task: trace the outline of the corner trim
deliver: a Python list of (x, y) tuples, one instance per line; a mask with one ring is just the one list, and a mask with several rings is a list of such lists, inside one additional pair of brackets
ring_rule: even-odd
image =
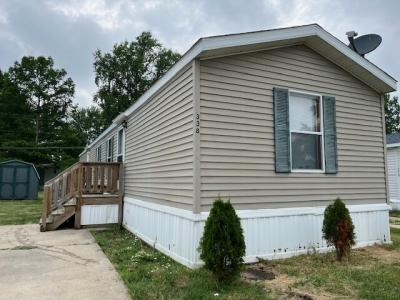
[(201, 204), (200, 191), (201, 180), (200, 167), (201, 162), (200, 145), (201, 125), (200, 102), (200, 61), (196, 58), (192, 63), (193, 85), (193, 213), (199, 213)]

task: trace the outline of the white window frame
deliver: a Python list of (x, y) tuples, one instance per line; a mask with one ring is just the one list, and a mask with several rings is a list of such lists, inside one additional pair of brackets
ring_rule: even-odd
[[(122, 156), (122, 158), (121, 162), (124, 162), (125, 154), (125, 131), (123, 127), (119, 127), (117, 133), (117, 161), (120, 156)], [(121, 149), (119, 149), (120, 141), (120, 135), (118, 134), (122, 131), (121, 145)]]
[(106, 161), (109, 162), (113, 162), (113, 137), (112, 137), (108, 139), (107, 138), (106, 147)]
[[(295, 90), (289, 89), (289, 127), (289, 134), (290, 156), (290, 160), (291, 172), (296, 173), (325, 173), (325, 161), (324, 140), (324, 122), (322, 96), (321, 94), (306, 92), (307, 91)], [(305, 95), (314, 96), (319, 98), (320, 128), (320, 132), (305, 131), (293, 130), (293, 132), (290, 128), (290, 99), (291, 93), (303, 94)], [(292, 169), (293, 164), (292, 157), (292, 132), (295, 133), (309, 134), (320, 135), (321, 137), (321, 169)]]
[(97, 147), (96, 150), (96, 160), (97, 162), (101, 162), (101, 151), (102, 153), (101, 145)]

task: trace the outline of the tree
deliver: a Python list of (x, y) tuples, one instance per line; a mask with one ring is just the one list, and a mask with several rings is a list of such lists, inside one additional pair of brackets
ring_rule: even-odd
[(102, 111), (98, 108), (94, 106), (90, 106), (92, 107), (77, 109), (73, 110), (71, 118), (71, 124), (76, 130), (82, 138), (85, 144), (88, 144), (94, 140), (104, 129), (104, 123)]
[(54, 68), (54, 60), (50, 57), (47, 58), (42, 56), (36, 57), (26, 56), (19, 62), (15, 62), (8, 72), (11, 80), (17, 85), (22, 95), (26, 97), (31, 111), (34, 116), (35, 138), (36, 145), (41, 145), (47, 142), (54, 140), (54, 130), (64, 125), (69, 112), (72, 107), (72, 101), (74, 94), (74, 84), (71, 78), (67, 77), (67, 72), (63, 69), (58, 69)]
[(144, 32), (131, 42), (123, 42), (114, 46), (111, 52), (103, 54), (100, 50), (97, 50), (94, 55), (95, 82), (98, 87), (98, 91), (95, 96), (94, 101), (102, 108), (106, 125), (110, 124), (115, 117), (130, 106), (159, 78), (174, 64), (180, 59), (181, 55), (165, 48), (152, 36), (150, 32)]
[(330, 205), (325, 209), (324, 216), (322, 232), (323, 232), (323, 237), (328, 243), (328, 245), (334, 245), (336, 252), (337, 258), (340, 262), (343, 256), (347, 256), (355, 242), (354, 226), (349, 212), (345, 205), (340, 198), (337, 198), (334, 203)]
[[(30, 57), (22, 57), (21, 62), (17, 62), (7, 71), (7, 77), (16, 89), (9, 93), (14, 95), (10, 98), (19, 95), (24, 103), (26, 112), (22, 112), (22, 103), (16, 113), (16, 120), (24, 121), (25, 127), (21, 130), (15, 130), (27, 135), (31, 132), (31, 140), (24, 137), (11, 139), (7, 138), (7, 144), (13, 149), (4, 154), (10, 158), (19, 158), (34, 163), (39, 167), (50, 164), (59, 169), (63, 168), (75, 161), (79, 153), (83, 148), (84, 143), (75, 129), (69, 125), (71, 112), (74, 108), (72, 101), (74, 94), (74, 84), (71, 78), (67, 77), (67, 72), (63, 69), (54, 68), (54, 60), (50, 57)], [(4, 111), (8, 112), (12, 107), (11, 99), (5, 105)], [(65, 149), (72, 146), (81, 148)]]
[(34, 139), (34, 118), (27, 103), (26, 97), (20, 93), (18, 86), (11, 81), (7, 73), (3, 74), (0, 70), (0, 160), (16, 158), (23, 159), (29, 159), (32, 155), (32, 151), (23, 150), (15, 151), (14, 147), (24, 147), (33, 145)]
[(245, 244), (242, 227), (239, 219), (232, 205), (229, 201), (225, 202), (219, 197), (214, 203), (206, 222), (203, 235), (200, 242), (200, 257), (204, 262), (206, 268), (213, 272), (218, 280), (230, 280), (239, 272), (243, 262), (243, 257), (245, 254)]
[(400, 129), (400, 107), (397, 96), (392, 97), (391, 99), (389, 94), (385, 94), (384, 98), (385, 116), (386, 133), (394, 133), (399, 131)]

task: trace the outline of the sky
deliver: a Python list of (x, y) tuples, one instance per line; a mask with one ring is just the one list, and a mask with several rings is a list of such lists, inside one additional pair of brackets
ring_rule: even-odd
[(25, 55), (42, 56), (53, 56), (57, 68), (64, 68), (76, 84), (75, 102), (81, 106), (91, 105), (96, 88), (93, 69), (93, 54), (95, 50), (110, 51), (115, 43), (132, 40), (143, 31), (150, 31), (165, 46), (183, 54), (200, 37), (317, 23), (347, 44), (346, 31), (354, 30), (360, 34), (376, 33), (382, 36), (383, 41), (380, 47), (366, 57), (396, 79), (400, 80), (400, 19), (398, 15), (400, 11), (400, 1), (396, 0), (367, 1), (355, 0), (335, 1), (329, 0), (289, 0), (285, 1), (273, 0), (247, 0), (243, 1), (229, 0), (194, 0), (190, 1), (180, 0), (56, 0), (0, 0), (0, 69), (5, 70)]

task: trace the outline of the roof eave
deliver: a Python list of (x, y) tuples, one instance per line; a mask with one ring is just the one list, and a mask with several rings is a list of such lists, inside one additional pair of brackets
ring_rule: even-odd
[(226, 47), (239, 47), (245, 45), (254, 45), (271, 42), (279, 40), (286, 40), (303, 38), (316, 36), (331, 45), (338, 51), (368, 71), (381, 81), (385, 83), (385, 87), (381, 92), (383, 93), (397, 90), (397, 81), (392, 77), (367, 60), (356, 53), (338, 39), (317, 24), (311, 24), (302, 26), (263, 31), (244, 33), (203, 38), (198, 40), (182, 57), (175, 65), (148, 90), (130, 107), (115, 118), (109, 128), (87, 147), (90, 148), (109, 132), (118, 124), (125, 120), (134, 112), (151, 98), (164, 86), (174, 78), (181, 70), (204, 52), (219, 49)]

